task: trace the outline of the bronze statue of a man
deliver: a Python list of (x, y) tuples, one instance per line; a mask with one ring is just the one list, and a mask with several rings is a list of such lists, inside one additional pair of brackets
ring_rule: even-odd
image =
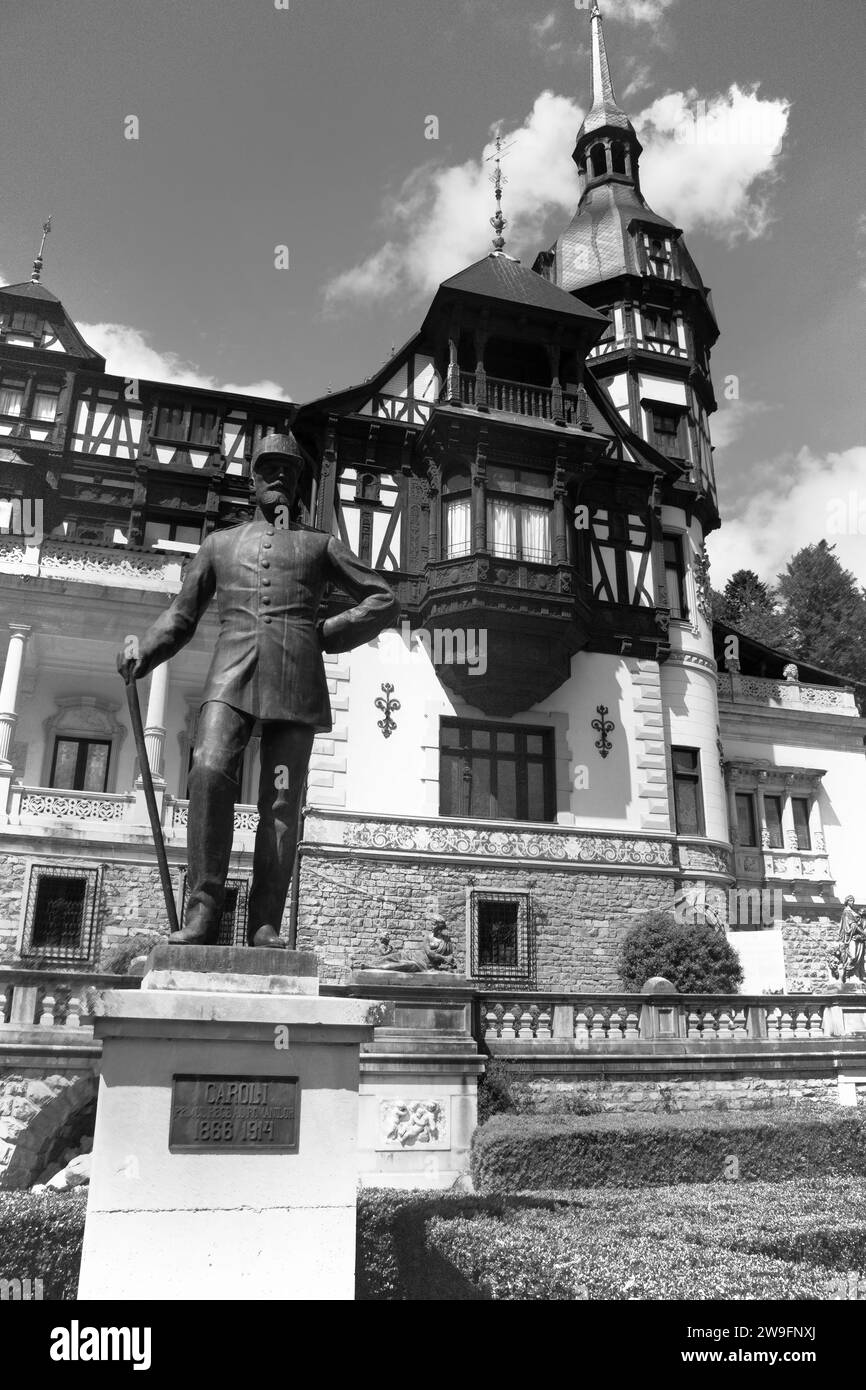
[[(390, 586), (331, 535), (288, 521), (304, 459), (292, 434), (266, 436), (255, 450), (251, 468), (257, 508), (251, 522), (210, 534), (189, 563), (179, 594), (141, 640), (137, 662), (118, 656), (120, 673), (138, 680), (189, 642), (210, 600), (216, 596), (220, 628), (203, 696), (189, 787), (188, 842), (188, 892), (184, 923), (169, 939), (177, 943), (208, 944), (216, 942), (233, 839), (233, 816), (243, 755), (257, 721), (261, 722), (261, 771), (248, 924), (248, 944), (263, 947), (284, 946), (278, 935), (297, 848), (299, 808), (314, 735), (332, 727), (322, 653), (343, 652), (366, 643), (399, 618), (399, 606)], [(318, 615), (326, 584), (330, 582), (347, 592), (357, 605), (323, 621)]]

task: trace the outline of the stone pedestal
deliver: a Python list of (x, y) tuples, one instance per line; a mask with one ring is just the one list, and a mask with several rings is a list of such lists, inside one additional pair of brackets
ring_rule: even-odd
[(358, 1158), (361, 1181), (365, 1186), (446, 1189), (468, 1173), (471, 1136), (477, 1124), (477, 1081), (485, 1066), (472, 1034), (472, 1011), (475, 986), (461, 978), (442, 973), (416, 974), (363, 970), (350, 975), (349, 991), (374, 994), (382, 1003), (384, 1014), (371, 1041), (362, 1044)]
[(371, 1039), (378, 1008), (367, 1000), (320, 998), (315, 957), (293, 952), (165, 945), (152, 952), (140, 991), (100, 991), (90, 1001), (95, 1033), (104, 1043), (79, 1299), (262, 1299), (345, 1300), (354, 1298), (355, 1205), (358, 1176), (357, 1133), (360, 1044)]

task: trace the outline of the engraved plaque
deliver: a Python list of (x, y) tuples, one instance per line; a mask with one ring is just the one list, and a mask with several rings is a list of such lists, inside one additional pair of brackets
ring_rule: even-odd
[(298, 1151), (300, 1089), (297, 1077), (176, 1075), (173, 1080), (169, 1148), (171, 1152), (227, 1152), (291, 1153)]

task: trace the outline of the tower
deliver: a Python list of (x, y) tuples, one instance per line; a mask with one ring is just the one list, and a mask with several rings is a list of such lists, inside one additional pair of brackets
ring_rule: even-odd
[(719, 335), (710, 292), (704, 285), (679, 228), (651, 210), (641, 190), (640, 159), (643, 148), (631, 121), (617, 103), (608, 59), (601, 12), (596, 0), (591, 13), (592, 93), (590, 108), (579, 130), (573, 155), (580, 179), (580, 199), (573, 220), (549, 250), (538, 255), (534, 268), (560, 287), (609, 316), (611, 324), (587, 358), (596, 376), (632, 429), (660, 453), (685, 466), (696, 491), (695, 506), (705, 533), (719, 526), (709, 422), (716, 405), (710, 373), (710, 352)]

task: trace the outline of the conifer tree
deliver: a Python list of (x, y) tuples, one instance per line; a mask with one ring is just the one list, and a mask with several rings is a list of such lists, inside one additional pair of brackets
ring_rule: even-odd
[(777, 591), (762, 581), (754, 571), (741, 568), (730, 577), (722, 593), (713, 592), (713, 611), (716, 618), (728, 622), (746, 634), (769, 646), (785, 648), (790, 644), (791, 635), (785, 613), (779, 609)]
[(866, 592), (858, 584), (855, 576), (844, 568), (835, 553), (835, 547), (823, 539), (816, 544), (804, 547), (790, 560), (784, 573), (779, 576), (779, 590), (790, 631), (792, 651), (803, 660), (858, 681), (866, 681)]

